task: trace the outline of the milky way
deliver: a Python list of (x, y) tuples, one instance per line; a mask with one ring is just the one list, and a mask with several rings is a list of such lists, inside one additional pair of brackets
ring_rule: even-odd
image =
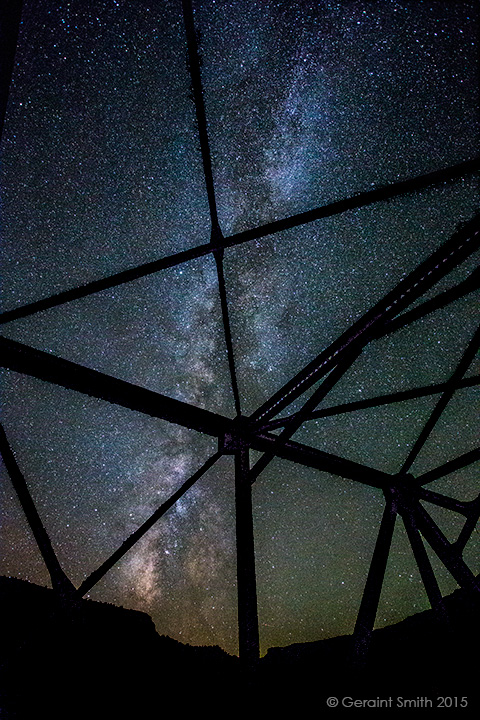
[[(265, 2), (208, 0), (194, 4), (220, 226), (225, 236), (376, 187), (446, 167), (478, 155), (478, 8), (476, 2)], [(210, 224), (188, 68), (181, 2), (98, 2), (25, 0), (2, 148), (2, 240), (3, 310), (8, 309), (210, 240)], [(312, 223), (225, 251), (225, 272), (234, 350), (243, 413), (250, 414), (478, 211), (478, 180), (470, 178)], [(2, 376), (3, 424), (63, 567), (77, 586), (94, 569), (217, 449), (214, 439), (6, 370)], [(215, 261), (209, 256), (2, 326), (5, 336), (169, 396), (233, 417), (234, 409), (222, 323)], [(275, 459), (254, 485), (253, 494), (261, 648), (352, 632), (385, 502), (381, 491)], [(193, 643), (217, 644), (237, 652), (233, 459), (224, 456), (91, 591), (90, 597), (148, 611), (160, 632)], [(324, 402), (328, 406), (449, 379), (478, 324), (478, 290), (395, 334), (372, 343)], [(299, 428), (297, 440), (388, 472), (397, 473), (435, 404), (437, 395), (318, 420)], [(412, 468), (420, 474), (475, 447), (478, 436), (478, 387), (457, 392)], [(48, 578), (5, 471), (0, 483), (0, 572), (48, 585)], [(389, 624), (429, 605), (402, 526), (398, 522), (376, 625)], [(465, 500), (476, 496), (476, 470), (472, 465), (439, 481), (435, 488)], [(432, 514), (452, 538), (459, 528), (451, 514), (434, 507)], [(478, 252), (441, 285), (447, 287), (478, 265)], [(478, 573), (478, 530), (467, 546), (464, 557)], [(432, 556), (443, 593), (457, 585)]]

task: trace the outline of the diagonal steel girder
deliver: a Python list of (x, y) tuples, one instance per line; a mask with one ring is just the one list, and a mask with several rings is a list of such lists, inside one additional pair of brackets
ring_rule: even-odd
[(234, 247), (255, 240), (259, 240), (275, 233), (299, 227), (312, 222), (385, 201), (458, 179), (480, 171), (480, 158), (474, 158), (454, 166), (372, 190), (356, 194), (342, 200), (329, 203), (313, 210), (301, 213), (225, 237), (218, 241), (214, 238), (209, 242), (114, 274), (27, 304), (17, 308), (0, 313), (0, 324), (18, 319), (121, 285), (204, 256), (224, 248)]
[(220, 457), (221, 453), (217, 451), (165, 501), (110, 555), (107, 559), (82, 582), (76, 592), (78, 597), (82, 597), (94, 587), (103, 577), (151, 528), (217, 461)]
[[(314, 411), (305, 419), (308, 421), (353, 412), (360, 410), (401, 402), (408, 400), (442, 393), (449, 388), (450, 380), (449, 382), (437, 383), (386, 394), (362, 400), (348, 402)], [(270, 421), (262, 426), (262, 430), (270, 431), (282, 427), (292, 418), (298, 416), (298, 412), (291, 415), (278, 418)], [(455, 390), (472, 387), (480, 384), (480, 374), (460, 380), (455, 386)]]
[(37, 510), (26, 481), (17, 463), (15, 455), (8, 442), (3, 426), (0, 423), (0, 453), (14, 488), (50, 576), (53, 589), (65, 600), (73, 596), (75, 589), (62, 567), (53, 548), (50, 538)]
[(403, 521), (416, 562), (431, 606), (438, 620), (444, 623), (448, 623), (448, 617), (441, 592), (427, 552), (420, 533), (416, 525), (414, 513), (404, 512), (402, 516)]
[(460, 586), (477, 594), (480, 594), (480, 581), (470, 569), (463, 559), (461, 551), (454, 543), (450, 543), (435, 522), (418, 501), (414, 504), (414, 515), (417, 527), (441, 561)]
[(480, 325), (463, 354), (461, 359), (447, 384), (447, 388), (442, 394), (416, 441), (410, 451), (402, 467), (401, 472), (403, 474), (407, 473), (414, 462), (448, 404), (453, 397), (458, 383), (463, 377), (463, 376), (472, 362), (480, 346)]
[[(359, 356), (359, 351), (346, 356), (332, 371), (323, 381), (292, 419), (288, 421), (280, 434), (276, 438), (276, 447), (280, 447), (286, 443), (295, 433), (306, 418), (307, 419), (310, 413), (324, 398), (335, 386), (341, 378), (350, 368)], [(268, 453), (265, 453), (255, 464), (250, 472), (250, 480), (252, 484), (268, 465), (275, 455), (273, 450)]]
[(158, 418), (163, 419), (206, 434), (218, 437), (223, 433), (230, 420), (219, 415), (158, 393), (42, 351), (4, 337), (0, 337), (0, 367), (21, 373), (94, 397)]
[(474, 292), (480, 288), (480, 267), (474, 270), (466, 279), (419, 305), (407, 312), (402, 314), (389, 322), (378, 333), (377, 338), (386, 336), (424, 317), (429, 314), (445, 307), (451, 303), (469, 294)]
[(437, 282), (462, 262), (480, 247), (480, 214), (477, 214), (413, 271), (399, 282), (397, 286), (391, 291), (324, 350), (301, 371), (280, 389), (250, 416), (250, 421), (257, 424), (264, 423), (292, 402), (334, 367), (350, 353), (367, 345), (386, 324), (420, 297)]
[(425, 485), (474, 463), (480, 461), (480, 446), (472, 450), (465, 453), (458, 457), (446, 462), (442, 465), (427, 472), (417, 477), (416, 481), (418, 485)]
[(253, 449), (263, 452), (270, 452), (281, 458), (378, 488), (389, 486), (390, 476), (381, 471), (293, 441), (286, 442), (283, 446), (277, 447), (277, 436), (263, 432), (252, 432), (247, 423), (239, 423), (232, 419), (169, 397), (36, 349), (0, 336), (0, 366), (63, 387), (206, 434), (223, 440), (226, 435), (239, 438)]

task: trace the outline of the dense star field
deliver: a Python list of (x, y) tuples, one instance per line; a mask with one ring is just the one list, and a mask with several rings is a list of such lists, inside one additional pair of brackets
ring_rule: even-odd
[[(366, 1), (204, 0), (194, 4), (219, 221), (224, 237), (387, 184), (455, 165), (479, 155), (478, 2)], [(2, 311), (210, 241), (210, 220), (187, 56), (181, 0), (125, 2), (121, 0), (25, 0), (2, 146)], [(479, 210), (478, 175), (310, 223), (225, 250), (225, 278), (242, 412), (248, 416)], [(214, 438), (11, 371), (2, 371), (2, 423), (63, 568), (77, 586), (218, 448)], [(214, 258), (208, 255), (146, 277), (3, 325), (3, 336), (228, 417), (235, 416)], [(276, 458), (253, 484), (256, 567), (261, 649), (352, 632), (384, 507), (383, 491)], [(233, 458), (224, 456), (89, 593), (90, 597), (151, 613), (159, 632), (192, 644), (218, 644), (231, 653), (238, 652)], [(478, 326), (478, 290), (398, 332), (371, 343), (324, 401), (323, 407), (448, 380)], [(310, 421), (297, 431), (293, 439), (389, 473), (398, 472), (439, 398), (431, 396)], [(417, 476), (474, 448), (478, 443), (478, 386), (457, 390), (411, 469)], [(0, 572), (48, 585), (48, 575), (3, 466), (0, 478)], [(376, 623), (379, 628), (430, 606), (401, 521), (397, 521)], [(478, 495), (478, 463), (437, 480), (434, 489), (465, 501)], [(451, 541), (461, 531), (463, 517), (430, 505), (429, 511)], [(428, 297), (466, 277), (478, 264), (478, 251), (428, 293)], [(480, 572), (478, 527), (465, 548), (464, 559), (475, 573)], [(429, 549), (443, 594), (458, 586)], [(465, 376), (479, 373), (478, 357)]]

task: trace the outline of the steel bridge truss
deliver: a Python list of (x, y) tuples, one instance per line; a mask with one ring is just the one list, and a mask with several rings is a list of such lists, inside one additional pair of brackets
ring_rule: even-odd
[[(4, 430), (0, 425), (0, 448), (4, 462), (48, 571), (54, 591), (65, 600), (74, 602), (86, 594), (223, 455), (234, 456), (235, 486), (239, 653), (241, 660), (248, 664), (258, 661), (259, 643), (251, 487), (273, 458), (279, 458), (383, 490), (385, 507), (354, 631), (353, 642), (355, 656), (359, 662), (365, 657), (374, 625), (397, 516), (401, 517), (431, 606), (442, 621), (446, 622), (446, 612), (440, 590), (425, 547), (425, 540), (459, 585), (479, 597), (480, 583), (463, 559), (463, 551), (480, 517), (480, 497), (465, 503), (426, 488), (427, 484), (480, 460), (480, 448), (474, 449), (415, 478), (409, 470), (456, 390), (480, 384), (480, 375), (465, 377), (480, 344), (480, 328), (476, 331), (449, 381), (325, 408), (318, 407), (368, 345), (479, 289), (480, 269), (473, 271), (467, 279), (412, 307), (412, 305), (480, 248), (480, 215), (476, 215), (369, 310), (251, 415), (243, 415), (238, 387), (223, 265), (224, 254), (232, 247), (317, 220), (460, 179), (480, 171), (480, 157), (432, 173), (382, 187), (224, 238), (218, 220), (197, 43), (191, 0), (182, 0), (189, 61), (211, 225), (209, 242), (0, 314), (2, 325), (212, 253), (216, 263), (221, 309), (235, 411), (233, 419), (189, 404), (2, 337), (0, 366), (217, 438), (219, 449), (92, 573), (76, 588), (59, 563)], [(300, 443), (291, 438), (300, 426), (313, 420), (431, 395), (439, 396), (436, 405), (398, 473), (391, 474)], [(3, 125), (22, 4), (17, 0), (3, 10), (5, 34), (3, 72), (0, 78), (0, 120)], [(465, 516), (464, 526), (455, 542), (449, 542), (422, 503), (426, 502)], [(282, 410), (316, 386), (297, 413), (281, 416)], [(253, 467), (250, 462), (250, 449), (263, 453)]]

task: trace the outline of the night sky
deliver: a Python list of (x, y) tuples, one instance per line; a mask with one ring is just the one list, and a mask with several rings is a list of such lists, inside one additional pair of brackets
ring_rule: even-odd
[[(219, 221), (225, 236), (390, 183), (447, 167), (479, 155), (478, 3), (472, 2), (207, 0), (194, 4)], [(180, 1), (114, 0), (26, 0), (2, 146), (1, 264), (3, 311), (210, 240), (210, 224)], [(251, 413), (479, 210), (479, 178), (469, 178), (302, 226), (225, 251), (225, 271), (233, 341), (243, 414)], [(216, 439), (16, 373), (2, 371), (2, 422), (64, 569), (76, 586), (95, 568), (216, 450)], [(235, 415), (223, 330), (214, 257), (206, 257), (2, 326), (2, 335), (139, 385), (231, 417)], [(276, 459), (254, 484), (253, 493), (261, 649), (352, 632), (384, 506), (382, 491)], [(89, 596), (151, 613), (159, 632), (193, 644), (216, 644), (237, 653), (235, 541), (233, 458), (224, 456), (93, 589)], [(449, 379), (478, 324), (478, 291), (392, 335), (371, 344), (324, 402), (324, 407)], [(439, 397), (430, 397), (312, 421), (296, 432), (294, 439), (391, 473), (398, 472)], [(411, 470), (416, 476), (477, 446), (479, 386), (457, 391)], [(48, 576), (3, 466), (0, 478), (0, 573), (48, 585)], [(402, 524), (398, 519), (376, 626), (390, 624), (429, 606)], [(478, 492), (478, 464), (436, 481), (434, 490), (471, 500)], [(431, 506), (427, 507), (450, 540), (456, 538), (463, 518)], [(480, 572), (478, 528), (463, 553), (473, 572)], [(478, 263), (478, 252), (439, 285), (442, 289), (467, 276)], [(452, 592), (456, 583), (430, 552), (442, 592)], [(466, 375), (479, 373), (479, 359)]]

